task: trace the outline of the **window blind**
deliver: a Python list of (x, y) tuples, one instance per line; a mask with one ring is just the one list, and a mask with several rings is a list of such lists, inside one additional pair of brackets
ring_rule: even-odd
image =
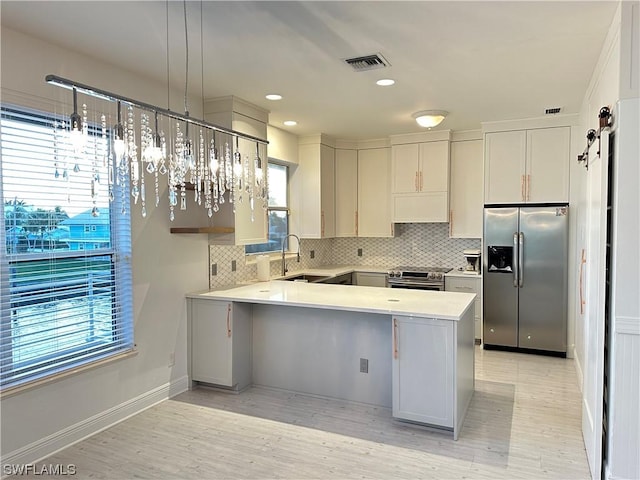
[(3, 208), (1, 227), (2, 253), (0, 259), (2, 287), (0, 338), (0, 387), (5, 389), (133, 349), (130, 217), (120, 213), (128, 210), (128, 187), (120, 178), (110, 182), (108, 136), (104, 119), (85, 123), (85, 140), (81, 146), (72, 143), (65, 124), (65, 117), (2, 104), (0, 124), (0, 168)]

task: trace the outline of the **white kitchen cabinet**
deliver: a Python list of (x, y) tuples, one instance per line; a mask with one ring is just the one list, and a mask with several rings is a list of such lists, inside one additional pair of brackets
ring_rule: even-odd
[(447, 222), (449, 217), (448, 206), (449, 171), (449, 141), (439, 141), (409, 144), (392, 145), (392, 217), (394, 222)]
[(392, 414), (396, 418), (449, 428), (454, 428), (454, 381), (455, 375), (454, 322), (436, 319), (397, 316), (392, 319), (393, 354), (392, 377)]
[(387, 287), (387, 273), (363, 272), (355, 272), (354, 277), (354, 284), (360, 286)]
[(250, 305), (218, 300), (189, 299), (189, 309), (188, 313), (189, 337), (190, 379), (240, 391), (251, 383), (251, 309)]
[(450, 177), (450, 227), (449, 232), (451, 238), (482, 238), (483, 220), (483, 184), (482, 180), (483, 174), (483, 141), (479, 140), (460, 141), (451, 143)]
[(474, 313), (474, 331), (476, 340), (481, 340), (482, 336), (482, 312), (481, 279), (481, 275), (469, 275), (455, 274), (457, 275), (445, 274), (445, 291), (468, 293), (472, 293), (476, 294)]
[(335, 236), (335, 148), (321, 143), (306, 143), (299, 145), (299, 164), (294, 174), (296, 180), (299, 184), (299, 207), (298, 220), (299, 234), (301, 238), (330, 238)]
[(499, 132), (485, 133), (485, 204), (515, 203), (568, 202), (569, 196), (570, 127), (553, 127), (536, 129)]
[[(245, 191), (242, 195), (242, 202), (235, 204), (235, 245), (247, 245), (263, 243), (268, 240), (268, 225), (267, 212), (263, 207), (262, 200), (253, 198), (253, 207), (248, 195)], [(255, 157), (255, 144), (245, 141), (240, 141), (239, 146), (244, 159), (248, 155), (250, 159)], [(261, 148), (261, 157), (265, 163), (264, 167), (266, 170), (266, 147)], [(254, 162), (249, 162), (250, 167), (254, 167)]]
[[(225, 203), (220, 205), (220, 211), (213, 214), (213, 218), (201, 222), (201, 226), (208, 226), (213, 221), (216, 226), (210, 230), (216, 231), (215, 227), (228, 228), (228, 232), (209, 234), (209, 243), (243, 245), (262, 243), (266, 242), (268, 238), (268, 225), (267, 212), (262, 206), (261, 201), (254, 199), (253, 210), (247, 194), (243, 193), (241, 202), (231, 204), (228, 194)], [(260, 138), (267, 139), (267, 133), (268, 111), (235, 97), (231, 96), (207, 100), (204, 106), (204, 119), (212, 123)], [(256, 153), (256, 142), (239, 138), (238, 147), (243, 159), (247, 157), (253, 159)], [(237, 145), (235, 139), (228, 135), (221, 135), (216, 138), (217, 147), (222, 153), (224, 144), (228, 143), (234, 152)], [(266, 168), (267, 150), (267, 145), (259, 145), (259, 153), (263, 161), (263, 168)], [(251, 160), (248, 164), (252, 170), (255, 164)], [(252, 171), (251, 176), (256, 173)]]
[(394, 237), (394, 227), (391, 216), (390, 175), (391, 161), (389, 147), (358, 150), (358, 188), (357, 236), (364, 237)]
[(527, 183), (526, 187), (527, 197), (527, 202), (569, 202), (569, 178), (570, 152), (570, 127), (561, 127), (557, 128), (527, 130)]
[(347, 149), (335, 149), (335, 237), (357, 237), (358, 184), (358, 154), (357, 150)]

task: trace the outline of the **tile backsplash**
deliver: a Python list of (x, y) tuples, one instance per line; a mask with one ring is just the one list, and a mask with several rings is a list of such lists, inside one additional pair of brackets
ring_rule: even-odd
[[(414, 265), (457, 268), (465, 266), (462, 250), (481, 247), (480, 239), (464, 239), (448, 238), (448, 223), (429, 223), (427, 224), (397, 224), (395, 238), (353, 238), (301, 239), (301, 260), (298, 264), (294, 258), (287, 258), (287, 266), (290, 272), (327, 265), (362, 265), (389, 268), (401, 265)], [(245, 260), (244, 246), (209, 245), (209, 266), (210, 288), (251, 280), (257, 278), (257, 270), (255, 262)], [(271, 276), (279, 275), (281, 271), (281, 260), (271, 261)], [(295, 239), (290, 241), (295, 251)], [(235, 271), (231, 268), (235, 260)]]

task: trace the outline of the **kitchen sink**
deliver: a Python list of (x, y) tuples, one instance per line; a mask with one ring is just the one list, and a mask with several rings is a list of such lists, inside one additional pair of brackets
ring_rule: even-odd
[(329, 277), (325, 275), (318, 275), (301, 274), (295, 275), (289, 277), (283, 278), (280, 280), (291, 281), (305, 282), (314, 283), (320, 283), (324, 280), (328, 279)]

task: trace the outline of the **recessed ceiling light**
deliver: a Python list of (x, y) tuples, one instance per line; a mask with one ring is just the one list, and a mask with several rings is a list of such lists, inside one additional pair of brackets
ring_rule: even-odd
[(380, 86), (390, 86), (395, 84), (395, 81), (392, 79), (381, 79), (377, 81), (376, 84)]
[(281, 100), (282, 98), (282, 96), (278, 94), (268, 94), (267, 96), (266, 94), (266, 99), (275, 101), (277, 100)]
[(289, 120), (282, 122), (287, 126), (293, 126), (297, 125), (297, 122), (293, 120)]

